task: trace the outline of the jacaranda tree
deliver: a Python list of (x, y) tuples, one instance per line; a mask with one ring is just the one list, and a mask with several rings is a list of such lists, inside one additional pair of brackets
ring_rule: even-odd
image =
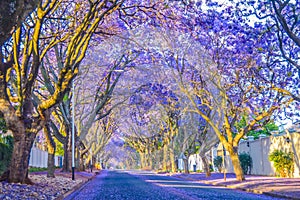
[[(98, 24), (104, 25), (106, 19), (119, 25), (130, 24), (134, 24), (134, 19), (144, 22), (148, 18), (147, 13), (156, 19), (155, 13), (163, 11), (165, 9), (158, 9), (160, 6), (159, 2), (146, 2), (124, 1), (119, 0), (111, 1), (72, 1), (52, 0), (39, 3), (36, 8), (13, 33), (12, 39), (2, 46), (1, 57), (2, 58), (0, 82), (0, 111), (3, 115), (9, 130), (13, 131), (14, 141), (14, 148), (9, 171), (6, 175), (9, 182), (18, 182), (23, 183), (27, 180), (28, 172), (29, 155), (34, 140), (38, 131), (42, 129), (50, 117), (51, 109), (61, 102), (66, 93), (70, 90), (70, 86), (78, 72), (78, 69), (88, 47), (91, 39), (94, 34), (102, 31)], [(34, 92), (40, 86), (37, 78), (40, 72), (40, 67), (44, 58), (54, 47), (60, 43), (64, 43), (64, 49), (65, 53), (63, 59), (59, 62), (61, 65), (53, 65), (58, 72), (57, 82), (54, 84), (53, 93), (45, 93), (42, 98), (35, 98), (40, 96)], [(124, 23), (117, 24), (118, 19)]]

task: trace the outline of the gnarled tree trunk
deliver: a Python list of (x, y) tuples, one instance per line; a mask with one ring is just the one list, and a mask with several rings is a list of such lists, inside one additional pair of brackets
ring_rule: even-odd
[(31, 133), (27, 138), (28, 133), (14, 133), (14, 145), (13, 152), (10, 165), (9, 170), (8, 182), (19, 183), (30, 183), (29, 179), (28, 178), (28, 169), (29, 165), (30, 153), (34, 140), (36, 133)]
[(30, 117), (30, 114), (26, 114), (31, 110), (31, 105), (26, 103), (27, 109), (23, 117), (18, 117), (15, 112), (15, 109), (11, 106), (9, 102), (5, 101), (0, 94), (0, 109), (4, 116), (8, 129), (12, 131), (14, 140), (14, 146), (10, 166), (8, 170), (1, 179), (5, 179), (9, 182), (20, 183), (30, 183), (28, 176), (28, 171), (30, 155), (31, 149), (38, 131), (39, 131), (44, 124), (45, 121), (35, 119)]
[(44, 131), (47, 143), (48, 156), (47, 167), (47, 177), (49, 177), (54, 178), (55, 176), (55, 157), (56, 145), (54, 141), (52, 135), (51, 137), (49, 125), (46, 125), (44, 129)]

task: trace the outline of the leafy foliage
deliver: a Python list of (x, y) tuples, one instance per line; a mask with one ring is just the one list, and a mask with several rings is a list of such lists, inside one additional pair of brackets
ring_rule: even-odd
[(56, 146), (55, 156), (56, 155), (61, 156), (65, 155), (64, 154), (63, 144), (60, 142), (55, 138), (54, 139)]
[(6, 170), (9, 165), (13, 150), (13, 137), (9, 136), (5, 137), (0, 137), (0, 174), (1, 174)]
[[(231, 1), (229, 6), (220, 4), (217, 0), (201, 1), (111, 1), (103, 2), (99, 0), (88, 5), (87, 1), (59, 1), (53, 8), (49, 0), (45, 7), (38, 5), (32, 16), (43, 15), (26, 21), (14, 35), (10, 45), (2, 49), (5, 62), (11, 60), (15, 65), (9, 66), (10, 62), (0, 64), (7, 64), (9, 70), (0, 71), (3, 83), (7, 80), (9, 88), (1, 88), (2, 92), (9, 91), (10, 100), (5, 98), (8, 105), (15, 105), (15, 112), (8, 115), (23, 119), (23, 126), (37, 130), (42, 127), (46, 113), (58, 104), (63, 121), (58, 127), (63, 136), (70, 134), (70, 86), (77, 74), (83, 73), (78, 66), (83, 64), (87, 65), (91, 83), (85, 83), (83, 99), (94, 104), (80, 102), (76, 107), (83, 111), (81, 116), (82, 122), (77, 128), (80, 140), (84, 139), (95, 120), (110, 114), (114, 107), (113, 90), (121, 73), (129, 74), (125, 84), (130, 106), (127, 118), (132, 120), (138, 126), (136, 131), (126, 123), (127, 129), (144, 138), (132, 137), (139, 149), (145, 144), (153, 144), (158, 150), (175, 139), (178, 132), (185, 125), (181, 117), (185, 110), (189, 111), (192, 103), (200, 121), (198, 134), (205, 135), (202, 127), (211, 126), (225, 147), (236, 151), (239, 140), (246, 135), (257, 137), (261, 134), (269, 135), (271, 131), (279, 129), (273, 122), (267, 123), (277, 112), (286, 111), (286, 107), (293, 104), (288, 98), (299, 99), (299, 47), (299, 5), (297, 0), (285, 3), (281, 0), (241, 1)], [(156, 65), (164, 67), (161, 71), (170, 74), (181, 74), (182, 84), (180, 90), (170, 81), (157, 82), (157, 76), (143, 75), (134, 71), (141, 69), (148, 74)], [(115, 38), (105, 45), (104, 41), (111, 36), (122, 32), (122, 38), (130, 38), (131, 31), (148, 41), (135, 41), (138, 51), (134, 50), (132, 42), (125, 41), (115, 48), (110, 43), (116, 43)], [(251, 165), (251, 156), (241, 154), (240, 159), (245, 175)], [(150, 25), (161, 33), (175, 36), (169, 41), (165, 41), (151, 30)], [(177, 94), (185, 88), (190, 102), (184, 109), (181, 94)], [(113, 63), (113, 67), (102, 75), (96, 71), (99, 62), (107, 70)], [(88, 62), (81, 62), (90, 42), (93, 48), (87, 57)], [(248, 22), (250, 15), (266, 19), (253, 24)], [(195, 148), (195, 152), (201, 151), (204, 144), (197, 144), (190, 138), (194, 145), (183, 145)], [(141, 81), (139, 89), (128, 86), (131, 78), (135, 82)], [(6, 123), (0, 117), (0, 133), (6, 131)], [(16, 128), (15, 121), (9, 121), (6, 116), (8, 129)], [(39, 54), (31, 54), (26, 44), (32, 44), (34, 50)], [(216, 158), (217, 166), (222, 167), (222, 158)], [(97, 134), (89, 135), (88, 141), (93, 141)], [(164, 30), (160, 23), (166, 22), (168, 29)], [(61, 144), (56, 152), (63, 153)], [(14, 109), (0, 110), (2, 114)], [(300, 100), (294, 105), (300, 109)], [(95, 52), (99, 45), (102, 53)], [(123, 54), (122, 59), (118, 59), (119, 54)], [(147, 29), (146, 33), (142, 33), (142, 29)], [(124, 53), (125, 45), (129, 49)], [(132, 78), (135, 72), (138, 78)], [(174, 23), (167, 23), (172, 19)], [(165, 72), (172, 69), (172, 73)]]
[[(247, 134), (247, 136), (254, 136), (254, 139), (258, 139), (259, 137), (259, 135), (263, 134), (267, 136), (271, 135), (271, 132), (274, 131), (278, 130), (280, 128), (273, 122), (275, 121), (272, 120), (268, 121), (258, 122), (256, 126), (253, 130), (250, 130)], [(241, 118), (241, 120), (235, 123), (235, 128), (239, 131), (243, 128), (247, 126), (248, 124), (248, 116), (247, 118), (244, 114)]]
[(263, 134), (267, 136), (271, 135), (271, 132), (274, 131), (278, 130), (279, 129), (277, 125), (273, 122), (269, 122), (271, 123), (267, 123), (266, 125), (262, 126), (262, 128), (255, 130), (249, 131), (248, 136), (254, 136), (254, 139), (258, 139), (260, 134), (261, 135)]
[(223, 160), (221, 156), (218, 156), (214, 158), (213, 162), (215, 167), (217, 167), (219, 173), (220, 172), (222, 171), (222, 164)]
[(269, 156), (269, 160), (273, 162), (274, 162), (274, 166), (276, 170), (280, 177), (292, 177), (292, 175), (294, 171), (294, 162), (293, 153), (291, 152), (287, 153), (280, 150), (274, 150)]
[(153, 106), (156, 104), (160, 104), (164, 106), (167, 110), (167, 113), (171, 119), (178, 119), (179, 113), (179, 104), (178, 99), (176, 95), (173, 91), (169, 89), (165, 86), (161, 84), (157, 83), (147, 83), (135, 91), (135, 94), (130, 97), (130, 101), (129, 103), (136, 106), (136, 109), (131, 109), (133, 110), (131, 114), (133, 122), (134, 120), (138, 125), (143, 125), (149, 122), (149, 119), (148, 119), (144, 116), (151, 108)]
[(1, 132), (5, 133), (7, 130), (6, 124), (4, 118), (0, 116), (0, 134)]
[(239, 158), (241, 165), (244, 174), (249, 174), (251, 172), (252, 164), (252, 159), (250, 155), (246, 153), (241, 153), (240, 155), (239, 153)]

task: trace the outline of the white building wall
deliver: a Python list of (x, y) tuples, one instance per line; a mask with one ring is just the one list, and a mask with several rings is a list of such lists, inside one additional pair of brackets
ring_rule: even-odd
[[(244, 153), (242, 152), (248, 153), (251, 157), (253, 162), (253, 166), (251, 170), (251, 174), (256, 175), (262, 175), (275, 176), (275, 169), (272, 162), (269, 161), (269, 154), (276, 150), (276, 149), (281, 150), (287, 152), (293, 152), (295, 161), (294, 170), (294, 177), (300, 177), (300, 132), (294, 132), (292, 133), (288, 133), (284, 135), (273, 135), (269, 137), (266, 137), (255, 140), (242, 140), (239, 145), (238, 149), (239, 153)], [(225, 157), (226, 163), (226, 171), (229, 173), (233, 173), (233, 167), (230, 158), (227, 153), (227, 156)], [(214, 159), (217, 155), (217, 148), (212, 148), (212, 156)], [(286, 139), (289, 138), (289, 140)]]
[(194, 154), (190, 156), (188, 160), (189, 166), (189, 171), (194, 171), (194, 165), (196, 165), (196, 170), (202, 170), (202, 162), (199, 155), (198, 154)]
[[(47, 168), (48, 156), (48, 152), (46, 151), (41, 150), (35, 147), (34, 146), (31, 150), (30, 158), (29, 162), (29, 166), (33, 167), (46, 168)], [(55, 166), (59, 166), (60, 164), (59, 160), (63, 158), (60, 156), (55, 156)]]

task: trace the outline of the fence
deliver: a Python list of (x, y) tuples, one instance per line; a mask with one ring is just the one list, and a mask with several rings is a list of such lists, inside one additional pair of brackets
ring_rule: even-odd
[[(269, 154), (276, 150), (281, 150), (287, 152), (292, 152), (294, 155), (294, 177), (300, 177), (300, 165), (299, 161), (300, 155), (300, 133), (295, 132), (289, 133), (282, 135), (273, 135), (269, 137), (262, 137), (256, 140), (242, 140), (239, 145), (239, 153), (248, 153), (251, 157), (253, 162), (253, 166), (251, 170), (251, 174), (256, 175), (262, 175), (275, 176), (275, 169), (272, 162), (269, 161)], [(233, 169), (231, 161), (229, 156), (227, 152), (225, 158), (226, 164), (226, 171), (232, 173)], [(214, 149), (213, 155), (213, 159), (217, 154), (218, 149)]]
[[(48, 152), (46, 151), (41, 150), (35, 147), (34, 146), (31, 150), (30, 158), (29, 162), (29, 166), (32, 167), (47, 168)], [(63, 157), (61, 156), (55, 156), (55, 166), (58, 167), (62, 167), (63, 159)]]

